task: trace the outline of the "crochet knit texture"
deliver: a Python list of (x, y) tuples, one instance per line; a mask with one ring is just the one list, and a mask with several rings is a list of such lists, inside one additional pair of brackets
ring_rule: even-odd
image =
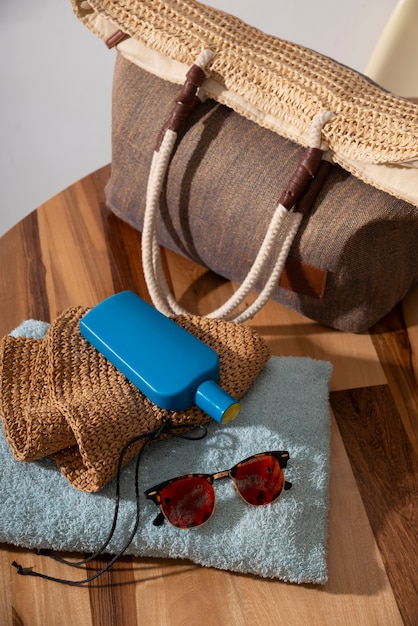
[[(184, 425), (185, 430), (196, 424), (208, 421), (209, 417), (197, 407), (175, 412), (160, 409), (149, 400), (79, 334), (79, 321), (88, 310), (79, 306), (67, 310), (52, 323), (44, 339), (5, 336), (0, 343), (0, 365), (1, 381), (0, 406), (6, 437), (17, 460), (32, 461), (48, 456), (53, 458), (62, 472), (75, 488), (89, 492), (97, 491), (115, 475), (121, 449), (133, 437), (158, 428), (165, 417), (174, 425)], [(220, 359), (220, 385), (234, 397), (240, 398), (251, 385), (270, 356), (268, 347), (255, 332), (244, 326), (196, 316), (179, 316), (174, 320), (218, 352)], [(137, 453), (142, 445), (141, 441), (131, 448), (126, 457), (127, 461)]]

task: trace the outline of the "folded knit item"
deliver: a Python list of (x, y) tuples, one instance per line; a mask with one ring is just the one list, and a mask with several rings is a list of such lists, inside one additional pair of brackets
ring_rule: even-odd
[[(190, 472), (215, 472), (225, 469), (252, 454), (270, 449), (287, 449), (291, 457), (284, 475), (293, 485), (275, 504), (264, 507), (247, 506), (234, 491), (229, 480), (216, 482), (216, 509), (210, 521), (202, 527), (188, 531), (178, 530), (167, 524), (157, 528), (152, 524), (158, 509), (142, 496), (139, 529), (126, 552), (135, 556), (190, 559), (201, 565), (300, 583), (325, 583), (327, 579), (327, 528), (330, 457), (330, 417), (328, 402), (330, 363), (295, 357), (271, 357), (242, 401), (241, 413), (235, 421), (220, 427), (211, 420), (207, 426), (209, 435), (201, 441), (168, 439), (145, 449), (140, 466), (140, 492), (170, 477)], [(114, 508), (115, 478), (98, 493), (90, 494), (74, 490), (49, 458), (33, 463), (20, 463), (15, 460), (0, 427), (0, 541), (26, 547), (70, 551), (95, 552), (109, 532)], [(120, 512), (116, 529), (106, 551), (111, 554), (117, 554), (133, 527), (136, 511), (134, 488), (136, 463), (132, 461), (126, 465), (122, 474)], [(33, 323), (27, 323), (19, 332), (30, 333)], [(59, 573), (69, 574), (64, 567)], [(37, 566), (32, 557), (29, 564)]]
[[(65, 311), (51, 324), (44, 339), (13, 336), (5, 336), (0, 343), (0, 372), (1, 376), (0, 407), (6, 436), (16, 459), (22, 461), (34, 461), (49, 456), (54, 459), (62, 473), (75, 488), (89, 492), (97, 491), (116, 474), (120, 452), (127, 442), (136, 436), (159, 428), (164, 417), (174, 426), (184, 425), (186, 430), (197, 423), (206, 423), (210, 418), (197, 407), (175, 412), (160, 409), (147, 398), (132, 384), (102, 355), (81, 336), (78, 323), (88, 309), (81, 307), (74, 307)], [(194, 316), (178, 316), (175, 321), (213, 348), (220, 357), (220, 385), (235, 398), (239, 399), (251, 385), (270, 356), (268, 347), (258, 334), (242, 325)], [(144, 443), (139, 441), (126, 455), (126, 461), (136, 454)]]

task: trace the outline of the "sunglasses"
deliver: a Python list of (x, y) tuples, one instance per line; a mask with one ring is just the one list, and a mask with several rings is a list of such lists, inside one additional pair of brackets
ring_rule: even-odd
[(211, 518), (215, 508), (215, 493), (213, 485), (215, 480), (229, 477), (233, 480), (235, 489), (244, 501), (253, 506), (264, 506), (272, 503), (279, 499), (283, 492), (291, 488), (292, 484), (284, 479), (284, 470), (287, 466), (290, 454), (286, 451), (270, 451), (253, 455), (238, 463), (230, 469), (212, 474), (188, 474), (161, 483), (149, 489), (145, 493), (146, 498), (152, 500), (161, 510), (153, 523), (158, 526), (166, 520), (176, 528), (187, 529), (202, 526)]

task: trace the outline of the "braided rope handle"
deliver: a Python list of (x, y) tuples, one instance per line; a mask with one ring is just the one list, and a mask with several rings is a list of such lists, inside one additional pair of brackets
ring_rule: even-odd
[[(314, 118), (311, 129), (310, 143), (279, 203), (274, 212), (259, 251), (247, 275), (238, 289), (221, 307), (207, 314), (209, 318), (228, 319), (237, 322), (243, 322), (253, 316), (269, 300), (281, 274), (291, 246), (297, 233), (305, 211), (292, 210), (324, 163), (323, 153), (320, 149), (322, 127), (333, 116), (328, 112), (322, 112)], [(175, 299), (168, 285), (162, 265), (156, 223), (162, 190), (175, 144), (183, 128), (189, 113), (202, 98), (199, 90), (206, 76), (204, 69), (213, 57), (212, 51), (204, 50), (187, 74), (186, 82), (171, 112), (170, 117), (159, 135), (151, 164), (147, 188), (142, 239), (142, 260), (145, 279), (153, 304), (159, 311), (168, 316), (190, 314)], [(254, 301), (241, 311), (237, 311), (264, 272), (268, 262), (273, 263), (263, 288)], [(314, 200), (310, 192), (310, 203)]]

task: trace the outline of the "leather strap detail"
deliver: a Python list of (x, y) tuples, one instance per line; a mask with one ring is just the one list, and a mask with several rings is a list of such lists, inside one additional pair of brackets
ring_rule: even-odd
[(295, 206), (294, 210), (301, 213), (305, 216), (309, 214), (316, 199), (326, 179), (334, 166), (332, 162), (326, 160), (322, 160), (316, 175), (309, 181), (305, 191), (300, 197)]
[(316, 267), (303, 262), (289, 256), (286, 261), (285, 266), (279, 280), (279, 287), (289, 290), (302, 295), (309, 296), (316, 299), (322, 300), (325, 293), (328, 271), (322, 268)]
[(111, 49), (121, 42), (122, 41), (129, 37), (129, 35), (121, 30), (120, 29), (116, 31), (111, 35), (111, 36), (106, 39), (105, 43), (108, 48)]
[(177, 134), (180, 134), (184, 128), (185, 124), (190, 113), (198, 107), (200, 101), (196, 94), (198, 89), (203, 83), (206, 77), (204, 70), (195, 64), (191, 66), (186, 75), (186, 80), (180, 92), (176, 98), (175, 103), (171, 111), (168, 119), (164, 125), (158, 137), (155, 150), (158, 152), (166, 130), (171, 130)]
[(304, 152), (298, 165), (285, 190), (281, 196), (279, 202), (288, 210), (292, 209), (305, 191), (309, 183), (315, 176), (321, 164), (323, 153), (319, 148), (307, 147)]

